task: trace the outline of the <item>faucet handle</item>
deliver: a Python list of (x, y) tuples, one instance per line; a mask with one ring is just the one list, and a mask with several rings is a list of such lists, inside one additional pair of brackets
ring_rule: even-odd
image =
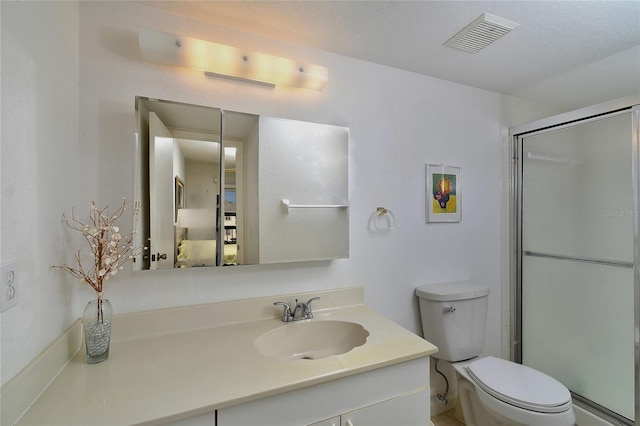
[(316, 300), (320, 300), (320, 297), (314, 297), (310, 299), (306, 302), (307, 307), (308, 305), (309, 307), (311, 303)]
[(311, 308), (311, 303), (316, 300), (318, 300), (321, 298), (319, 297), (313, 297), (306, 302), (306, 314), (305, 312), (306, 318), (313, 318), (313, 316)]
[(274, 302), (273, 305), (276, 306), (280, 305), (283, 306), (283, 312), (282, 321), (286, 322), (290, 322), (293, 318), (293, 314), (290, 307), (287, 303), (283, 302)]

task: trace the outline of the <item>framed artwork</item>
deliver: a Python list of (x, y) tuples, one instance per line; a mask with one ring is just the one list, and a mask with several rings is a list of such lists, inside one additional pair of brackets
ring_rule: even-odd
[(175, 203), (174, 222), (177, 222), (178, 214), (178, 210), (185, 208), (185, 195), (184, 184), (182, 180), (177, 176), (175, 178)]
[(427, 164), (425, 177), (426, 189), (425, 205), (426, 209), (426, 222), (461, 222), (462, 195), (462, 185), (461, 168), (442, 164)]

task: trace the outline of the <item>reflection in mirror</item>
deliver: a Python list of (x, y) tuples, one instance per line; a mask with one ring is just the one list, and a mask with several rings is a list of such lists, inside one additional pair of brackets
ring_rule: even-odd
[(245, 154), (246, 146), (252, 143), (253, 138), (257, 142), (257, 134), (258, 116), (225, 111), (223, 115), (224, 119), (223, 128), (224, 155), (223, 208), (223, 217), (222, 266), (242, 265), (256, 262), (248, 262), (245, 256), (246, 246), (244, 242), (246, 209), (245, 204)]
[[(215, 245), (217, 240), (216, 211), (219, 197), (218, 184), (220, 180), (220, 143), (221, 111), (216, 108), (203, 107), (139, 97), (136, 101), (137, 124), (135, 201), (140, 211), (140, 220), (136, 227), (141, 240), (147, 248), (136, 260), (136, 269), (159, 269), (199, 265), (216, 266)], [(179, 250), (180, 242), (188, 238), (202, 242), (202, 256), (185, 260)]]
[[(140, 220), (134, 225), (139, 239), (148, 249), (135, 260), (134, 269), (187, 268), (209, 266), (226, 266), (331, 259), (348, 257), (348, 208), (316, 209), (314, 205), (336, 204), (344, 207), (348, 203), (347, 164), (348, 129), (340, 127), (266, 117), (205, 107), (138, 97), (136, 101), (136, 164), (134, 197)], [(300, 202), (312, 208), (290, 214), (282, 208), (282, 198), (291, 198), (293, 203)]]

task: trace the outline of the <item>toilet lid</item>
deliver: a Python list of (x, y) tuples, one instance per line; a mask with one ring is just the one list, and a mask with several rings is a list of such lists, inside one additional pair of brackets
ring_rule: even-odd
[(505, 402), (527, 410), (548, 413), (564, 412), (571, 401), (571, 395), (567, 388), (555, 379), (537, 370), (509, 361), (493, 357), (486, 357), (470, 363), (466, 368), (471, 378), (487, 393)]

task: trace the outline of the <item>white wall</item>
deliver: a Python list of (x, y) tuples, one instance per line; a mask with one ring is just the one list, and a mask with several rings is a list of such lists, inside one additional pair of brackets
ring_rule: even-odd
[(79, 152), (81, 148), (78, 121), (79, 91), (78, 87), (79, 69), (78, 5), (73, 3), (3, 2), (1, 6), (2, 56), (1, 91), (2, 114), (1, 121), (1, 261), (18, 260), (17, 288), (19, 304), (0, 315), (1, 380), (3, 384), (29, 362), (80, 315), (80, 307), (74, 294), (74, 283), (67, 283), (62, 271), (50, 269), (50, 265), (73, 261), (72, 234), (64, 229), (61, 220), (62, 212), (69, 214), (74, 206), (78, 212)]
[[(92, 198), (101, 203), (117, 203), (123, 196), (132, 199), (133, 163), (134, 96), (139, 95), (348, 127), (350, 131), (350, 259), (327, 262), (212, 269), (124, 272), (106, 284), (105, 292), (117, 313), (328, 288), (364, 285), (366, 304), (411, 330), (421, 333), (414, 288), (420, 284), (463, 279), (475, 280), (491, 285), (490, 310), (485, 353), (500, 354), (500, 187), (501, 181), (500, 96), (493, 93), (345, 57), (283, 43), (123, 2), (84, 2), (79, 5), (79, 37), (74, 32), (73, 19), (74, 4), (52, 3), (53, 15), (41, 15), (23, 2), (8, 6), (2, 2), (3, 31), (18, 34), (37, 28), (43, 44), (69, 35), (64, 54), (59, 73), (23, 76), (28, 83), (44, 77), (55, 81), (53, 94), (44, 89), (34, 95), (42, 98), (42, 115), (34, 116), (37, 106), (14, 111), (14, 126), (24, 132), (35, 120), (35, 127), (46, 131), (33, 136), (28, 152), (20, 152), (19, 160), (48, 157), (59, 158), (53, 167), (29, 168), (26, 178), (39, 182), (44, 189), (30, 192), (17, 177), (21, 210), (13, 215), (12, 230), (5, 229), (5, 159), (3, 155), (3, 260), (16, 256), (32, 270), (26, 281), (32, 292), (3, 317), (3, 381), (14, 375), (79, 315), (83, 305), (93, 296), (91, 291), (47, 266), (63, 260), (63, 252), (51, 250), (66, 233), (59, 223), (59, 214), (75, 205), (86, 206)], [(205, 77), (199, 72), (142, 62), (137, 47), (138, 28), (165, 30), (285, 56), (298, 57), (329, 67), (329, 83), (322, 93), (259, 86), (235, 81)], [(424, 164), (441, 163), (461, 166), (464, 180), (463, 222), (456, 224), (424, 224)], [(398, 227), (390, 233), (369, 233), (366, 224), (378, 205), (394, 210)], [(74, 46), (79, 41), (79, 90), (73, 83)], [(61, 190), (80, 173), (78, 192)], [(46, 47), (36, 50), (38, 61), (47, 60)], [(65, 13), (63, 23), (43, 18)], [(4, 250), (5, 242), (14, 243), (20, 239), (22, 245)], [(49, 126), (45, 114), (53, 114), (57, 126)], [(26, 229), (39, 220), (47, 229)], [(55, 151), (45, 135), (55, 133)], [(17, 28), (5, 29), (5, 22), (15, 20)], [(60, 94), (69, 85), (70, 98)], [(9, 71), (19, 72), (9, 63)], [(39, 71), (53, 67), (41, 65)]]

